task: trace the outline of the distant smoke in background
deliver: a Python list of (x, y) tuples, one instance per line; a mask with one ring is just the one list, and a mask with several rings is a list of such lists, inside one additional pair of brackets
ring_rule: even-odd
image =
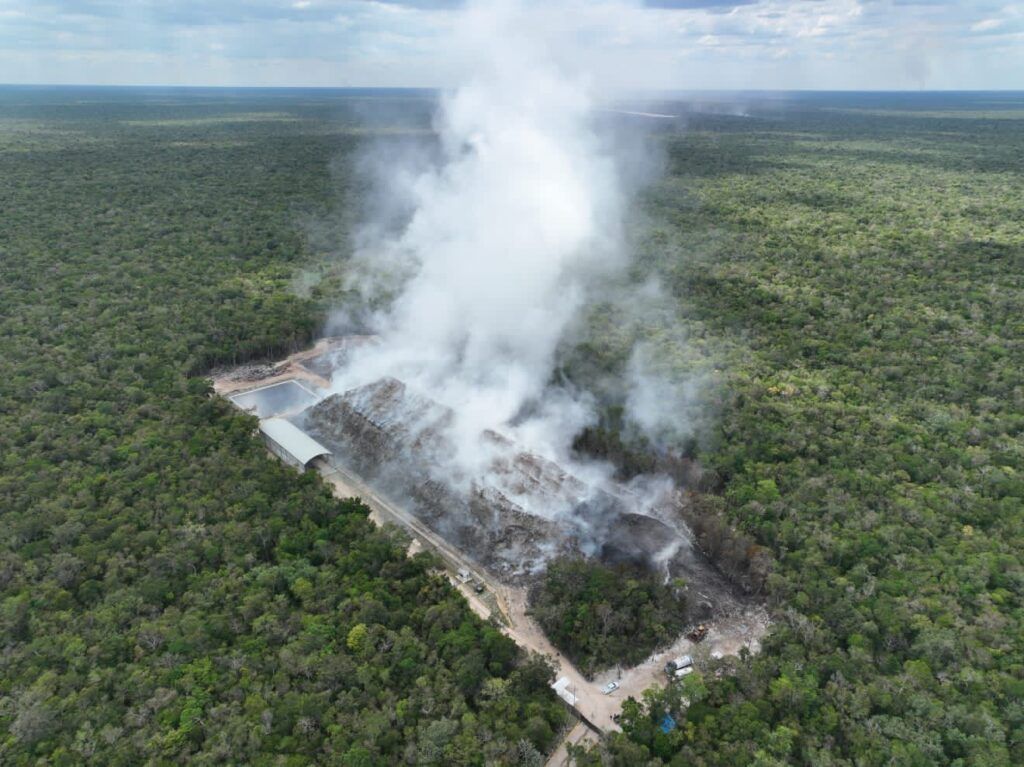
[[(551, 383), (559, 347), (594, 296), (608, 300), (608, 283), (620, 284), (613, 300), (626, 304), (651, 300), (644, 290), (623, 291), (621, 277), (630, 261), (623, 230), (631, 191), (655, 169), (636, 124), (628, 131), (602, 128), (595, 94), (585, 75), (557, 56), (551, 30), (572, 30), (574, 2), (527, 4), (513, 0), (482, 0), (471, 3), (456, 25), (452, 41), (453, 55), (465, 64), (464, 84), (443, 97), (435, 122), (439, 144), (371, 154), (380, 189), (371, 206), (375, 214), (359, 234), (350, 269), (351, 285), (373, 306), (386, 306), (360, 321), (381, 338), (378, 344), (361, 348), (335, 376), (332, 388), (341, 392), (391, 375), (452, 409), (457, 414), (450, 428), (458, 468), (471, 474), (485, 467), (487, 450), (481, 446), (481, 434), (488, 428), (507, 434), (529, 450), (567, 465), (573, 436), (595, 419), (593, 400), (587, 393)], [(688, 396), (686, 387), (659, 379), (649, 346), (637, 348), (628, 366), (624, 397), (628, 420), (656, 440), (671, 432), (662, 418)], [(582, 476), (592, 472), (577, 465), (571, 469)]]
[(672, 378), (667, 371), (660, 369), (656, 345), (641, 343), (635, 346), (627, 367), (625, 384), (626, 392), (624, 411), (626, 422), (649, 439), (656, 448), (662, 450), (671, 445), (676, 445), (693, 436), (694, 422), (691, 411), (701, 406), (699, 391), (704, 382), (703, 377), (688, 377), (680, 380)]

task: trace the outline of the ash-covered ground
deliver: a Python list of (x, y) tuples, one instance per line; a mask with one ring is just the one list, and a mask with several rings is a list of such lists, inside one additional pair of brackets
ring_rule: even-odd
[(664, 483), (657, 490), (641, 493), (613, 483), (589, 484), (555, 463), (526, 450), (496, 432), (487, 431), (479, 438), (480, 454), (470, 470), (453, 459), (456, 448), (449, 433), (456, 416), (452, 410), (416, 392), (395, 378), (386, 378), (326, 398), (299, 417), (301, 427), (333, 451), (337, 459), (392, 496), (407, 503), (408, 510), (503, 582), (527, 586), (554, 555), (589, 555), (610, 563), (632, 562), (688, 583), (690, 620), (703, 620), (740, 609), (743, 601), (699, 551), (680, 513), (683, 495)]

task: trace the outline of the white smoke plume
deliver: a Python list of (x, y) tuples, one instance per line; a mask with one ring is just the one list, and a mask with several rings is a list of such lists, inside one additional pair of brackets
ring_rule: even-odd
[(586, 78), (553, 57), (545, 37), (536, 33), (529, 6), (510, 0), (485, 0), (471, 4), (457, 24), (452, 43), (468, 67), (462, 85), (444, 97), (436, 121), (442, 161), (417, 172), (392, 172), (391, 179), (403, 186), (394, 193), (411, 202), (412, 216), (397, 237), (365, 241), (355, 259), (362, 279), (399, 274), (406, 278), (390, 308), (372, 320), (381, 343), (361, 350), (335, 378), (334, 388), (340, 391), (390, 374), (456, 410), (455, 437), (464, 465), (479, 457), (478, 435), (489, 427), (521, 439), (530, 449), (563, 460), (572, 437), (592, 416), (586, 399), (550, 389), (557, 345), (587, 297), (589, 284), (627, 264), (621, 231), (626, 199), (613, 154), (594, 127), (594, 98)]
[(660, 449), (668, 445), (681, 443), (684, 439), (694, 436), (694, 422), (693, 411), (701, 407), (699, 396), (701, 387), (705, 385), (704, 377), (694, 374), (684, 377), (672, 377), (659, 370), (656, 358), (657, 349), (650, 344), (638, 344), (634, 349), (627, 366), (626, 395), (624, 405), (624, 413), (627, 423), (638, 430), (656, 447)]

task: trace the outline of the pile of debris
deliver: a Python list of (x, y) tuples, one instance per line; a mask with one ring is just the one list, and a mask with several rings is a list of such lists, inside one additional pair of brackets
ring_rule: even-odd
[(352, 353), (356, 350), (367, 345), (377, 343), (377, 337), (368, 335), (350, 335), (346, 336), (322, 339), (315, 348), (318, 352), (312, 355), (304, 353), (299, 360), (299, 364), (306, 370), (327, 380), (331, 379), (333, 373), (347, 364)]
[(706, 612), (709, 605), (702, 592), (729, 590), (694, 546), (678, 511), (679, 495), (652, 509), (621, 486), (592, 487), (550, 460), (522, 449), (506, 437), (489, 430), (480, 435), (481, 464), (468, 474), (451, 460), (456, 451), (449, 432), (455, 421), (455, 412), (392, 378), (386, 378), (328, 397), (306, 412), (302, 426), (345, 464), (408, 506), (410, 512), (501, 579), (514, 584), (531, 580), (553, 556), (573, 554), (599, 557), (606, 562), (639, 564), (663, 571), (666, 577), (681, 577), (701, 591), (691, 602), (698, 613)]

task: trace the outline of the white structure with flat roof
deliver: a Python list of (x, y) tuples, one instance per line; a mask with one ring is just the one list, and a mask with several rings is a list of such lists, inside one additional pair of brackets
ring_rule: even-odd
[(330, 451), (286, 419), (274, 417), (260, 421), (259, 429), (269, 449), (285, 462), (303, 471), (314, 458), (331, 455)]
[(567, 703), (571, 706), (575, 706), (578, 698), (570, 691), (571, 683), (568, 677), (563, 676), (551, 685), (552, 689)]

